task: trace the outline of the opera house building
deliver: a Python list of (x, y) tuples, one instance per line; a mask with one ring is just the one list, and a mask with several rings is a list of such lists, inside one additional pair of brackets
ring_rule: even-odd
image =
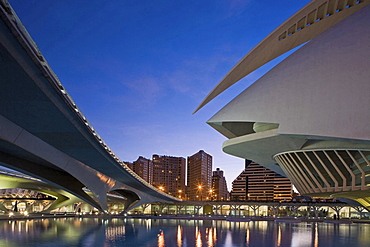
[(250, 51), (221, 81), (210, 93), (198, 108), (198, 110), (223, 91), (247, 75), (273, 59), (299, 46), (298, 49), (255, 82), (214, 115), (207, 123), (229, 139), (223, 143), (223, 151), (234, 156), (251, 160), (288, 177), (302, 195), (351, 199), (358, 202), (370, 210), (370, 5), (370, 1), (332, 0), (314, 0), (288, 19)]

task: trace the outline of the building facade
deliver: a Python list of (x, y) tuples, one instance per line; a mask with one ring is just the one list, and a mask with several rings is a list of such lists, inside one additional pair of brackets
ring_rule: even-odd
[(169, 194), (178, 198), (182, 198), (185, 190), (185, 174), (186, 162), (185, 158), (181, 157), (163, 156), (155, 155), (152, 156), (153, 173), (152, 178), (152, 185)]
[(153, 180), (153, 165), (151, 160), (140, 156), (137, 160), (133, 162), (132, 167), (133, 167), (133, 171), (146, 181), (151, 184), (152, 184)]
[(199, 152), (187, 158), (187, 196), (189, 200), (201, 201), (204, 200), (209, 200), (209, 194), (212, 187), (212, 156), (208, 154), (201, 149)]
[(130, 170), (134, 171), (133, 162), (124, 161), (124, 163)]
[(292, 184), (288, 178), (284, 177), (277, 173), (272, 171), (267, 168), (246, 159), (245, 167), (244, 171), (232, 182), (231, 201), (274, 201), (291, 200), (293, 195)]
[(212, 187), (209, 199), (213, 201), (225, 201), (229, 200), (229, 193), (227, 189), (227, 184), (226, 180), (224, 176), (224, 172), (218, 168), (216, 168), (216, 171), (213, 171), (212, 178)]

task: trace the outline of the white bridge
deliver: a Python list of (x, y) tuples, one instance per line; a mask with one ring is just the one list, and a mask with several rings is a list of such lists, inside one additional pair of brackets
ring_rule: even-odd
[(64, 204), (72, 201), (72, 197), (77, 198), (104, 212), (107, 210), (107, 193), (113, 191), (123, 197), (124, 212), (143, 203), (156, 202), (170, 202), (179, 200), (164, 193), (149, 184), (134, 173), (119, 159), (97, 133), (73, 101), (48, 64), (45, 59), (9, 4), (6, 0), (0, 0), (0, 7), (0, 154), (0, 165), (23, 173), (39, 179), (54, 189), (65, 191), (64, 196), (59, 198), (55, 203)]

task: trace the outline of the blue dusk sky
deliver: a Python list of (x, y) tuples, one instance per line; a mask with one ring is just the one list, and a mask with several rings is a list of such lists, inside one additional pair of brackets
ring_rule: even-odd
[(244, 168), (244, 160), (222, 153), (222, 143), (227, 139), (205, 123), (220, 109), (283, 58), (279, 58), (246, 77), (216, 98), (194, 115), (192, 113), (205, 97), (240, 59), (266, 36), (289, 17), (309, 2), (308, 0), (243, 0), (165, 1), (85, 0), (8, 0), (65, 88), (90, 122), (114, 152), (124, 161), (135, 161), (140, 155), (150, 159), (153, 154), (188, 157), (202, 149), (213, 156), (213, 168), (220, 168), (224, 171), (230, 191), (232, 182)]

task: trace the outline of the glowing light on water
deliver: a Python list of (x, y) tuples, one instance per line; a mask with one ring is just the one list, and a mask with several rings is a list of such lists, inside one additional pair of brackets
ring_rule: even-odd
[(182, 229), (180, 225), (178, 225), (177, 230), (177, 237), (176, 235), (177, 239), (177, 246), (180, 247), (182, 246)]
[(195, 241), (196, 247), (202, 247), (202, 240), (201, 233), (198, 227), (199, 226), (196, 226), (195, 233)]
[(206, 228), (207, 243), (208, 247), (212, 247), (214, 243), (213, 244), (213, 239), (212, 228)]
[(278, 228), (277, 239), (277, 247), (280, 247), (281, 245), (281, 235), (282, 235), (281, 231), (281, 227), (279, 224)]
[[(50, 243), (58, 242), (60, 246), (76, 246), (82, 243), (89, 244), (85, 246), (150, 246), (165, 247), (183, 247), (187, 246), (198, 247), (232, 246), (283, 247), (311, 247), (328, 246), (345, 247), (351, 246), (368, 247), (370, 240), (370, 224), (354, 224), (349, 225), (343, 224), (311, 223), (282, 223), (268, 222), (269, 231), (264, 231), (265, 224), (257, 222), (234, 222), (230, 223), (225, 221), (207, 221), (201, 222), (197, 220), (175, 221), (166, 220), (162, 221), (147, 219), (113, 219), (106, 220), (85, 218), (81, 222), (80, 218), (71, 218), (22, 220), (18, 221), (11, 218), (0, 225), (0, 238), (8, 241), (5, 246), (50, 246)], [(29, 241), (35, 244), (28, 245)], [(344, 231), (348, 235), (343, 235)]]
[(293, 228), (293, 230), (291, 240), (291, 247), (311, 247), (312, 245), (312, 231), (310, 228), (306, 228), (298, 227), (297, 228)]
[(315, 224), (315, 232), (314, 243), (314, 247), (318, 247), (318, 235), (319, 237), (318, 232), (318, 227), (316, 222)]
[(213, 240), (215, 244), (217, 240), (217, 232), (215, 227), (213, 230)]
[(164, 234), (163, 230), (160, 230), (160, 233), (158, 235), (158, 247), (165, 247), (165, 241)]
[(246, 246), (248, 247), (249, 246), (250, 238), (250, 232), (249, 225), (247, 225), (246, 228)]

